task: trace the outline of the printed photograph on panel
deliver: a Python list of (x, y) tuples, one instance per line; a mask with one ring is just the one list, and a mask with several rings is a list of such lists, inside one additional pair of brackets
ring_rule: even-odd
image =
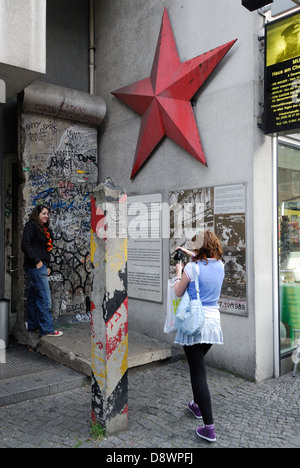
[(223, 251), (223, 258), (226, 273), (221, 295), (220, 310), (224, 312), (246, 313), (246, 263), (245, 214), (230, 213), (215, 215), (215, 233), (222, 243)]
[(229, 246), (224, 248), (223, 253), (223, 259), (225, 267), (225, 272), (226, 272), (221, 294), (220, 303), (220, 312), (237, 313), (244, 315), (247, 313), (246, 300), (246, 251), (244, 248), (230, 247)]
[[(225, 268), (225, 278), (219, 303), (221, 312), (242, 315), (247, 315), (246, 249), (246, 187), (244, 183), (231, 185), (170, 192), (170, 277), (175, 276), (175, 264), (174, 257), (176, 247), (180, 246), (192, 250), (192, 238), (200, 230), (210, 230), (215, 233), (221, 242), (223, 250), (223, 260)], [(184, 263), (191, 261), (187, 257)]]
[(184, 247), (188, 249), (192, 249), (192, 239), (197, 232), (204, 229), (214, 231), (214, 192), (213, 188), (202, 188), (190, 190), (183, 190), (176, 192), (171, 192), (169, 197), (170, 211), (170, 265), (171, 275), (175, 274), (175, 262), (173, 259), (176, 247)]
[(300, 14), (297, 14), (274, 23), (275, 24), (268, 24), (267, 35), (267, 40), (266, 63), (267, 67), (298, 57), (300, 54)]
[(215, 215), (215, 233), (220, 240), (223, 247), (234, 246), (238, 248), (246, 248), (245, 231), (245, 214), (237, 214), (233, 214)]

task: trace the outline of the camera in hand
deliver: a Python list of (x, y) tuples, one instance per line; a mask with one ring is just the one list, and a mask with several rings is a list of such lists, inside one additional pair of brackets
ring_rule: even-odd
[(184, 261), (185, 257), (185, 255), (183, 251), (179, 249), (180, 250), (177, 250), (173, 258), (175, 259), (173, 260), (177, 262)]

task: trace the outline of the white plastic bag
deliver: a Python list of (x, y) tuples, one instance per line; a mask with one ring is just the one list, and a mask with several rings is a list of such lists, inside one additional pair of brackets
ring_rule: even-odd
[(181, 300), (181, 298), (176, 296), (174, 287), (175, 283), (174, 279), (169, 279), (168, 282), (167, 306), (166, 318), (164, 328), (164, 332), (167, 333), (174, 333), (177, 331), (174, 324), (175, 320), (175, 316), (177, 309), (178, 306)]

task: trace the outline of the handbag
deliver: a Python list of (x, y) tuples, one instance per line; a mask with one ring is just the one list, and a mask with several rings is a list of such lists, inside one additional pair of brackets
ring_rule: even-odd
[(199, 294), (199, 280), (197, 272), (196, 273), (195, 263), (193, 263), (193, 270), (197, 295), (197, 299), (191, 299), (187, 288), (177, 309), (175, 317), (175, 326), (178, 332), (185, 334), (189, 336), (194, 336), (201, 332), (204, 326), (205, 315), (202, 303)]
[(175, 316), (177, 309), (178, 306), (181, 300), (181, 298), (176, 295), (174, 286), (175, 284), (175, 280), (173, 279), (169, 279), (168, 281), (167, 300), (167, 309), (164, 330), (165, 333), (174, 333), (177, 331), (175, 325)]

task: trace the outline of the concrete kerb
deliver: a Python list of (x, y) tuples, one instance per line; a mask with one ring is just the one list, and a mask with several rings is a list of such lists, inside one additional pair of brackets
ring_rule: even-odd
[[(58, 338), (46, 337), (41, 340), (38, 349), (40, 353), (91, 378), (91, 326), (90, 322), (81, 322), (83, 323), (69, 324), (59, 328), (64, 332), (63, 336)], [(157, 340), (148, 337), (140, 333), (129, 330), (128, 363), (128, 368), (132, 368), (159, 361), (162, 361), (172, 357), (172, 346), (166, 343), (162, 343)]]
[[(86, 385), (91, 385), (91, 322), (67, 324), (60, 327), (65, 335), (57, 338), (47, 337), (39, 339), (37, 335), (32, 333), (25, 346), (19, 345), (19, 353), (16, 359), (18, 368), (15, 373), (0, 373), (0, 407), (27, 400), (62, 392)], [(182, 350), (157, 341), (138, 333), (129, 331), (129, 368), (132, 369), (158, 362), (168, 362), (182, 356)], [(7, 365), (13, 367), (16, 363), (12, 364), (8, 353)], [(38, 363), (31, 366), (32, 360)]]

